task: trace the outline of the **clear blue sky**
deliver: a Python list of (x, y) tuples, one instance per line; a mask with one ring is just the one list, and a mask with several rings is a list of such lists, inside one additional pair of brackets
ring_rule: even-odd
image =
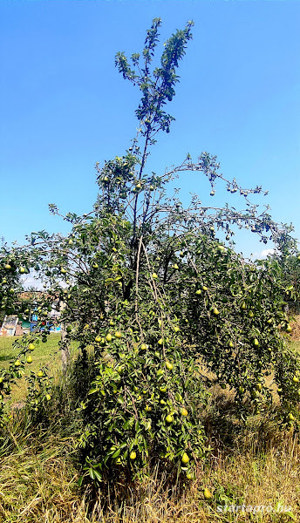
[[(162, 17), (161, 38), (163, 42), (177, 28), (183, 27), (187, 20), (193, 19), (195, 23), (192, 40), (179, 70), (181, 78), (174, 101), (169, 106), (169, 112), (176, 117), (169, 135), (163, 135), (153, 153), (151, 167), (161, 173), (168, 166), (182, 160), (187, 152), (196, 157), (204, 150), (217, 155), (225, 177), (236, 177), (245, 187), (261, 184), (270, 192), (265, 202), (270, 204), (274, 219), (294, 224), (299, 239), (300, 233), (300, 1), (244, 0), (194, 0), (76, 1), (0, 0), (0, 178), (0, 234), (8, 241), (23, 242), (25, 234), (35, 230), (64, 231), (67, 225), (48, 213), (48, 203), (57, 203), (61, 210), (81, 213), (89, 211), (96, 197), (94, 164), (124, 153), (134, 135), (137, 124), (134, 113), (139, 96), (131, 85), (125, 82), (113, 66), (116, 51), (134, 52), (142, 50), (146, 30), (154, 17)], [(191, 178), (180, 181), (184, 191), (203, 192), (203, 201), (208, 202), (207, 186)], [(238, 245), (247, 255), (265, 248), (247, 236), (241, 236)], [(215, 198), (218, 203), (231, 197), (220, 189)]]

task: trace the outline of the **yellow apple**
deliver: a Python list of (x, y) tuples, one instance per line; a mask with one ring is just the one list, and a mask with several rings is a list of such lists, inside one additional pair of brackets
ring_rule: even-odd
[(182, 463), (187, 464), (189, 461), (189, 457), (185, 451), (182, 456), (182, 460), (181, 458)]
[(204, 498), (208, 500), (211, 499), (212, 499), (213, 495), (212, 494), (208, 488), (205, 488), (203, 492), (204, 494)]

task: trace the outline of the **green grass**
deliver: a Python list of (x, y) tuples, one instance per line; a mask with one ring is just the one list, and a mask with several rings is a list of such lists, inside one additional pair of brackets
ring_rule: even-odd
[[(12, 389), (11, 402), (17, 402), (24, 401), (25, 395), (26, 397), (27, 384), (25, 377), (29, 375), (31, 371), (38, 372), (39, 369), (46, 366), (50, 375), (55, 377), (59, 375), (61, 368), (61, 355), (59, 347), (59, 342), (61, 338), (61, 334), (51, 334), (48, 338), (47, 342), (38, 344), (35, 349), (31, 354), (33, 361), (32, 363), (26, 365), (24, 375)], [(18, 354), (18, 350), (13, 345), (14, 341), (19, 337), (0, 337), (0, 368), (8, 368), (11, 361), (17, 358)]]
[(296, 340), (298, 341), (292, 341), (290, 342), (292, 349), (296, 351), (296, 352), (300, 352), (300, 340)]

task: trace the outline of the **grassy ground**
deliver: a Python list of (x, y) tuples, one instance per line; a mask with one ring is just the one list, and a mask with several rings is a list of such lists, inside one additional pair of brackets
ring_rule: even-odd
[(293, 349), (294, 350), (298, 352), (300, 352), (300, 341), (291, 341), (291, 346)]
[[(275, 425), (268, 427), (267, 447), (262, 450), (259, 439), (265, 436), (260, 434), (255, 425), (249, 428), (247, 436), (240, 447), (236, 446), (235, 451), (230, 453), (217, 449), (207, 462), (199, 464), (195, 480), (182, 490), (175, 484), (167, 486), (153, 474), (137, 487), (128, 489), (126, 498), (120, 496), (120, 485), (115, 486), (117, 497), (113, 491), (104, 496), (99, 491), (94, 498), (93, 505), (89, 504), (89, 492), (80, 490), (78, 483), (79, 473), (72, 460), (73, 444), (72, 437), (50, 436), (42, 433), (23, 436), (23, 427), (16, 419), (13, 431), (17, 442), (0, 446), (1, 463), (0, 468), (0, 521), (4, 523), (110, 523), (114, 522), (131, 523), (216, 523), (243, 522), (280, 523), (300, 521), (300, 446), (290, 432), (281, 436)], [(208, 488), (214, 496), (211, 500), (204, 499), (204, 488)], [(232, 512), (233, 506), (241, 508)]]
[[(74, 439), (70, 430), (66, 434), (54, 432), (50, 435), (45, 428), (38, 433), (17, 409), (8, 433), (0, 445), (0, 523), (145, 523), (217, 523), (242, 522), (280, 523), (300, 521), (300, 445), (298, 439), (290, 432), (281, 434), (276, 425), (258, 417), (251, 420), (243, 437), (236, 439), (230, 452), (217, 443), (215, 436), (211, 436), (210, 444), (214, 447), (214, 452), (206, 463), (200, 463), (194, 481), (181, 490), (174, 483), (167, 488), (154, 474), (137, 487), (128, 489), (126, 498), (119, 497), (121, 487), (116, 484), (116, 498), (113, 491), (104, 496), (99, 491), (93, 499), (93, 504), (89, 503), (90, 491), (79, 489), (78, 482), (80, 473), (72, 459), (74, 448)], [(58, 347), (59, 335), (51, 335), (47, 344), (41, 344), (33, 353), (33, 362), (29, 368), (35, 371), (46, 364), (55, 376), (59, 373), (60, 357)], [(11, 339), (0, 338), (0, 366), (7, 366), (11, 357), (16, 357)], [(24, 379), (20, 388), (13, 390), (13, 401), (18, 402), (24, 393), (25, 383)], [(204, 488), (208, 488), (213, 494), (211, 501), (204, 499)], [(300, 341), (292, 341), (292, 347), (300, 352)]]
[[(47, 343), (39, 343), (32, 354), (33, 363), (26, 365), (24, 376), (13, 388), (12, 393), (12, 402), (18, 402), (23, 400), (26, 394), (26, 383), (25, 376), (30, 374), (30, 370), (37, 372), (42, 367), (46, 366), (49, 370), (51, 375), (55, 376), (61, 368), (61, 357), (59, 348), (60, 334), (51, 334), (48, 339)], [(17, 339), (13, 337), (0, 337), (0, 367), (8, 367), (11, 360), (17, 357), (17, 351), (13, 346), (13, 342)]]

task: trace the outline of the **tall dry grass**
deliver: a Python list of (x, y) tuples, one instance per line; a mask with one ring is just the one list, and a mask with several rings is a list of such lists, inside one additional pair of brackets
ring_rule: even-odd
[[(257, 417), (241, 432), (232, 435), (231, 450), (212, 434), (210, 443), (215, 447), (207, 461), (198, 464), (195, 480), (188, 484), (168, 482), (168, 478), (154, 471), (143, 482), (126, 486), (117, 484), (104, 492), (87, 487), (81, 489), (77, 483), (81, 472), (76, 466), (74, 446), (75, 438), (71, 435), (63, 435), (62, 431), (54, 428), (34, 430), (22, 411), (18, 411), (7, 430), (0, 449), (0, 521), (4, 523), (20, 522), (25, 523), (94, 523), (98, 522), (107, 523), (155, 523), (184, 522), (195, 523), (260, 521), (265, 523), (274, 522), (300, 521), (300, 446), (297, 436), (290, 431), (283, 433), (272, 423)], [(213, 496), (211, 500), (204, 499), (204, 488), (208, 488)], [(233, 506), (244, 506), (244, 512), (241, 508), (232, 513)], [(286, 512), (281, 512), (285, 507), (290, 509)], [(256, 507), (265, 507), (262, 511)]]

